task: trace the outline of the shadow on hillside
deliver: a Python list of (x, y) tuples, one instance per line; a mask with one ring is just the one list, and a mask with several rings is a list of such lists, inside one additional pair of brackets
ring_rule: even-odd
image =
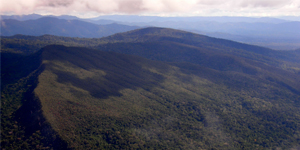
[[(107, 98), (110, 96), (122, 96), (122, 95), (119, 91), (123, 89), (129, 88), (132, 89), (142, 88), (146, 90), (150, 90), (150, 88), (151, 88), (158, 85), (164, 79), (161, 75), (155, 74), (149, 71), (146, 71), (140, 68), (140, 69), (135, 70), (134, 73), (128, 72), (123, 72), (123, 74), (115, 73), (119, 71), (114, 72), (108, 71), (106, 69), (107, 74), (104, 78), (98, 77), (82, 79), (79, 78), (74, 74), (62, 71), (57, 70), (53, 70), (53, 71), (58, 77), (57, 81), (60, 83), (71, 83), (72, 85), (90, 92), (89, 93), (94, 97), (99, 98)], [(80, 95), (77, 90), (71, 90), (74, 94), (79, 95)]]
[[(133, 89), (142, 88), (148, 90), (157, 85), (164, 80), (163, 76), (142, 68), (142, 66), (154, 66), (152, 61), (150, 65), (150, 61), (139, 57), (119, 54), (110, 52), (104, 52), (96, 50), (92, 50), (83, 48), (70, 48), (57, 46), (48, 51), (47, 54), (48, 60), (57, 60), (64, 63), (70, 63), (77, 67), (71, 69), (77, 68), (86, 70), (92, 72), (95, 70), (99, 70), (104, 71), (106, 75), (102, 76), (101, 75), (97, 76), (89, 77), (83, 79), (78, 77), (77, 74), (65, 71), (55, 69), (52, 65), (51, 71), (57, 75), (57, 82), (65, 84), (65, 83), (69, 83), (77, 87), (85, 90), (89, 92), (93, 97), (100, 98), (106, 98), (110, 96), (122, 96), (120, 90), (128, 88)], [(163, 66), (158, 66), (154, 62), (155, 68), (159, 68), (164, 69)], [(70, 90), (75, 94), (79, 94), (77, 90)]]
[(3, 89), (6, 85), (15, 83), (16, 82), (22, 78), (27, 76), (32, 72), (38, 68), (40, 66), (41, 62), (40, 58), (41, 52), (38, 52), (31, 55), (27, 56), (19, 54), (11, 53), (1, 53), (1, 89)]

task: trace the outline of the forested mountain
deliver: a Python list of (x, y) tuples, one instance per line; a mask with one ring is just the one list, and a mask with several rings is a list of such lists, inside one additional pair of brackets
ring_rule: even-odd
[(97, 38), (106, 36), (111, 35), (115, 33), (128, 31), (131, 30), (136, 29), (139, 27), (116, 24), (98, 25), (78, 20), (68, 20), (60, 19), (52, 17), (45, 17), (34, 20), (18, 21), (17, 20), (9, 19), (1, 20), (1, 36), (11, 36), (17, 34), (32, 35), (37, 36), (47, 34), (55, 35), (59, 36), (76, 37)]
[(1, 144), (7, 149), (37, 149), (42, 148), (69, 149), (297, 149), (300, 145), (300, 63), (298, 51), (276, 51), (266, 48), (219, 39), (177, 30), (161, 28), (146, 28), (117, 34), (99, 39), (74, 38), (60, 37), (50, 35), (37, 37), (20, 35), (1, 39), (3, 61), (1, 78), (6, 82), (2, 85), (1, 118)]

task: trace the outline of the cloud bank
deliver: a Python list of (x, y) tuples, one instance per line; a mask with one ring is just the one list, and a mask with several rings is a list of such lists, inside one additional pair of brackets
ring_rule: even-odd
[(29, 14), (34, 13), (58, 15), (65, 14), (73, 15), (88, 14), (137, 14), (141, 15), (145, 14), (162, 15), (172, 15), (195, 16), (199, 15), (204, 16), (283, 16), (287, 15), (298, 16), (300, 15), (300, 0), (2, 0), (0, 3), (1, 14)]

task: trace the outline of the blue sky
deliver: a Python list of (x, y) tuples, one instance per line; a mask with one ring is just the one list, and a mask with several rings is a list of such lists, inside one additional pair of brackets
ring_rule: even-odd
[(269, 16), (267, 17), (282, 16), (300, 16), (300, 0), (0, 0), (0, 10), (2, 15), (22, 15), (35, 13), (45, 15), (74, 15), (80, 17), (95, 17), (100, 15), (121, 14), (143, 15), (166, 16), (253, 16), (262, 17)]

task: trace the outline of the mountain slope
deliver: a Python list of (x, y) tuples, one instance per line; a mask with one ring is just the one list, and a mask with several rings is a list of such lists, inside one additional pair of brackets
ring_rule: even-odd
[[(28, 40), (27, 43), (30, 43), (31, 46), (35, 46), (39, 43), (33, 43), (37, 41), (45, 42), (44, 46), (48, 44), (58, 43), (70, 45), (80, 46), (84, 46), (84, 45), (96, 48), (96, 46), (100, 44), (111, 43), (131, 43), (160, 42), (164, 42), (166, 41), (171, 42), (175, 42), (193, 46), (201, 47), (207, 49), (215, 51), (233, 53), (238, 53), (239, 56), (247, 57), (251, 57), (252, 54), (248, 55), (247, 51), (251, 53), (252, 52), (270, 57), (280, 58), (289, 57), (284, 60), (300, 61), (289, 51), (276, 51), (263, 47), (240, 43), (228, 40), (223, 39), (213, 38), (206, 36), (189, 32), (178, 30), (163, 28), (148, 27), (150, 28), (137, 29), (135, 30), (117, 34), (110, 36), (98, 39), (86, 39), (82, 38), (80, 39), (64, 37), (60, 37), (48, 35), (38, 37), (19, 35), (8, 37), (3, 37), (4, 40), (10, 39), (12, 43), (6, 42), (12, 44), (20, 44), (16, 42), (19, 40)], [(6, 45), (5, 41), (1, 40), (2, 44)], [(5, 49), (6, 47), (2, 45), (2, 49)], [(10, 48), (9, 45), (7, 48)], [(231, 49), (235, 49), (234, 51)]]
[[(4, 56), (6, 61), (1, 68), (3, 72), (1, 77), (8, 80), (2, 91), (1, 111), (8, 115), (4, 118), (7, 127), (1, 134), (4, 139), (1, 143), (8, 149), (12, 149), (12, 143), (21, 143), (17, 140), (21, 132), (16, 132), (15, 124), (20, 124), (27, 129), (36, 129), (24, 132), (28, 134), (22, 138), (30, 140), (30, 135), (42, 135), (46, 140), (42, 138), (34, 138), (45, 144), (37, 144), (51, 147), (50, 142), (56, 150), (60, 144), (72, 149), (193, 149), (254, 149), (297, 148), (299, 142), (300, 98), (299, 56), (298, 51), (288, 52), (275, 51), (266, 48), (238, 43), (231, 41), (213, 38), (177, 30), (160, 28), (147, 28), (114, 35), (100, 39), (72, 38), (52, 36), (48, 35), (39, 37), (25, 36), (20, 35), (1, 39), (2, 50), (6, 52)], [(9, 52), (22, 52), (27, 55), (37, 51), (40, 47), (45, 47), (37, 53), (27, 56), (18, 55)], [(55, 137), (62, 140), (54, 144), (54, 140), (48, 137)], [(71, 47), (50, 45), (55, 43), (63, 44)], [(33, 142), (30, 147), (35, 147), (37, 143)], [(33, 119), (35, 124), (30, 124)], [(33, 108), (29, 106), (38, 106)], [(12, 136), (17, 138), (8, 138)]]
[[(299, 142), (300, 98), (299, 88), (295, 88), (273, 72), (258, 69), (256, 75), (211, 69), (194, 63), (167, 63), (148, 60), (140, 57), (124, 55), (110, 52), (105, 52), (89, 49), (54, 45), (43, 48), (42, 57), (44, 69), (38, 77), (39, 82), (34, 92), (41, 102), (43, 113), (47, 120), (62, 139), (68, 143), (69, 148), (80, 149), (91, 149), (95, 148), (112, 149), (172, 149), (176, 148), (185, 149), (210, 149), (214, 148), (227, 149), (286, 148), (296, 147)], [(286, 76), (287, 80), (299, 82), (297, 78)]]
[[(62, 44), (68, 46), (79, 46), (93, 48), (105, 51), (115, 51), (121, 53), (137, 55), (151, 59), (159, 60), (163, 60), (163, 55), (166, 62), (171, 59), (191, 62), (208, 63), (206, 55), (215, 55), (227, 57), (230, 55), (233, 64), (238, 59), (243, 59), (256, 61), (279, 68), (291, 71), (295, 73), (300, 73), (299, 68), (300, 62), (299, 55), (295, 55), (295, 51), (277, 51), (262, 47), (245, 44), (227, 40), (214, 38), (188, 32), (178, 30), (162, 28), (143, 28), (98, 39), (73, 38), (52, 36), (48, 35), (39, 37), (23, 36), (20, 35), (11, 37), (5, 37), (1, 39), (1, 45), (2, 51), (12, 51), (26, 54), (31, 53), (49, 44)], [(219, 61), (221, 67), (223, 62)], [(202, 59), (197, 59), (198, 57)]]
[[(182, 61), (204, 63), (209, 58), (203, 54), (212, 55), (216, 55), (224, 57), (230, 56), (232, 60), (241, 59), (256, 61), (264, 63), (273, 66), (290, 70), (298, 71), (291, 68), (299, 68), (300, 58), (292, 52), (282, 51), (277, 51), (262, 47), (245, 44), (227, 40), (214, 38), (183, 31), (163, 28), (145, 28), (131, 31), (124, 33), (117, 34), (107, 37), (101, 39), (104, 41), (109, 43), (107, 44), (101, 44), (96, 48), (105, 51), (115, 51), (121, 53), (139, 55), (151, 59), (169, 61), (172, 59)], [(220, 60), (218, 65), (222, 66), (222, 62)]]
[(34, 20), (21, 21), (6, 19), (8, 20), (1, 20), (1, 36), (9, 36), (17, 34), (32, 35), (38, 36), (41, 35), (48, 34), (60, 36), (79, 37), (97, 38), (106, 36), (111, 35), (118, 32), (123, 32), (135, 29), (137, 29), (137, 27), (122, 25), (118, 24), (102, 25), (98, 25), (82, 21), (76, 20), (69, 20), (59, 19), (51, 17), (44, 17)]

